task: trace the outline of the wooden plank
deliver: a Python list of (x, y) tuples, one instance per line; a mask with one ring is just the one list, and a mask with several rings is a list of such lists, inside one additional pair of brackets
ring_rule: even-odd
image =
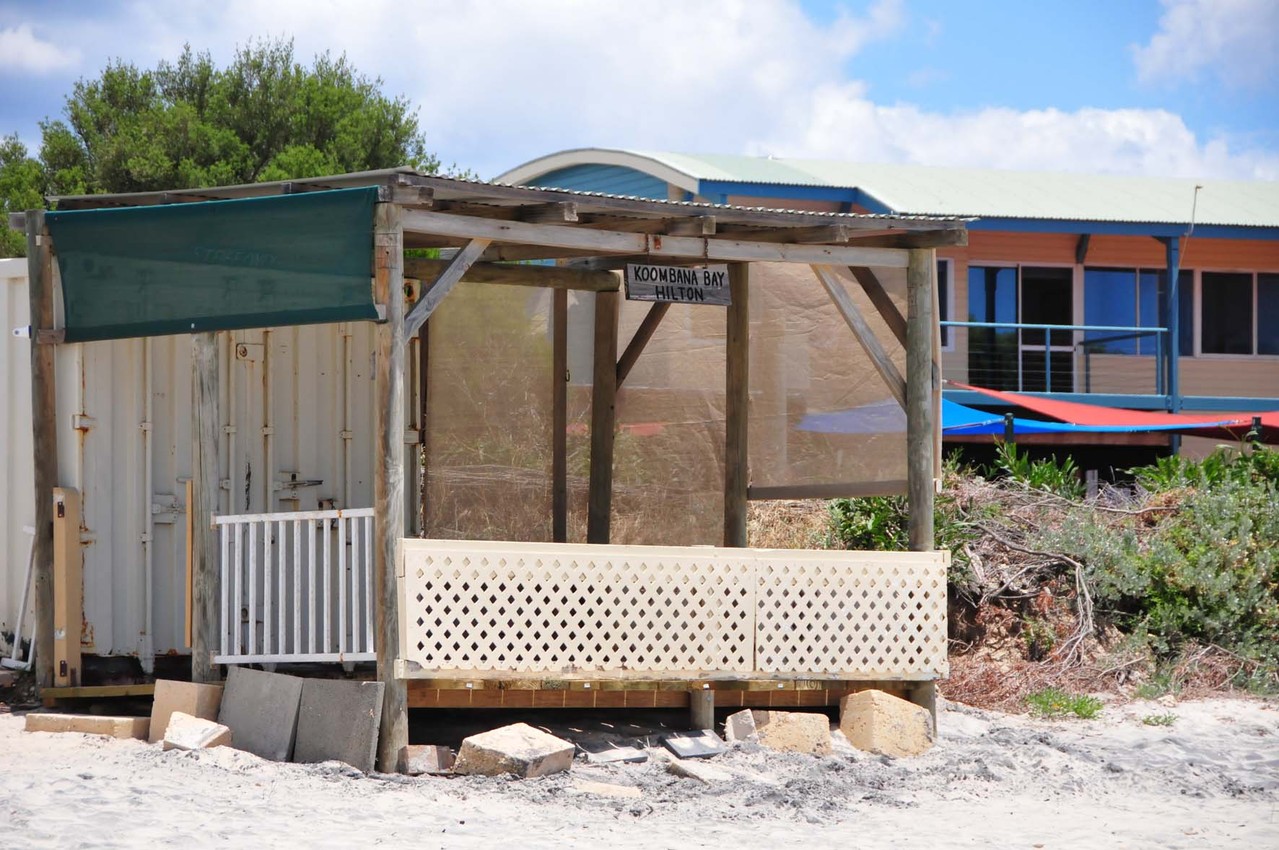
[(854, 482), (765, 486), (752, 486), (748, 488), (748, 499), (755, 501), (780, 500), (825, 499), (901, 495), (907, 491), (907, 483), (903, 478), (872, 482)]
[(534, 223), (551, 223), (578, 222), (578, 205), (574, 202), (552, 202), (548, 203), (526, 205), (517, 208), (515, 217), (519, 220)]
[(73, 687), (82, 684), (80, 641), (84, 619), (83, 596), (83, 559), (80, 538), (81, 516), (79, 491), (69, 488), (53, 488), (54, 514), (54, 686)]
[(424, 536), (430, 518), (429, 483), (430, 443), (430, 387), (430, 332), (431, 324), (429, 320), (418, 330), (418, 376), (419, 382), (418, 401), (419, 445), (415, 447), (419, 459), (420, 467), (419, 471), (421, 484), (419, 494), (420, 525), (418, 531)]
[(723, 545), (727, 547), (746, 547), (747, 541), (748, 442), (749, 382), (749, 264), (736, 263), (729, 266), (729, 284), (732, 300), (726, 311), (725, 440), (724, 503)]
[(894, 249), (815, 245), (770, 244), (702, 237), (686, 237), (627, 233), (561, 225), (551, 225), (487, 219), (426, 211), (410, 210), (404, 212), (405, 232), (466, 239), (488, 239), (494, 242), (583, 250), (601, 253), (642, 254), (658, 257), (688, 257), (714, 261), (771, 261), (900, 268), (906, 267), (906, 257), (902, 251)]
[[(583, 291), (617, 291), (620, 286), (620, 279), (611, 273), (559, 266), (540, 266), (476, 262), (463, 274), (462, 283), (491, 283), (516, 286), (530, 286)], [(407, 277), (423, 280), (434, 280), (450, 263), (445, 260), (411, 259), (405, 261), (405, 273)]]
[(931, 551), (934, 547), (934, 428), (934, 384), (940, 380), (933, 367), (935, 268), (935, 252), (930, 249), (911, 250), (907, 278), (907, 430), (908, 524), (909, 547), (913, 551)]
[(863, 267), (851, 267), (850, 271), (900, 344), (905, 348), (906, 342), (906, 321), (895, 302), (871, 269)]
[(553, 291), (552, 318), (552, 415), (552, 541), (567, 542), (568, 486), (567, 479), (567, 395), (568, 381), (567, 344), (568, 292), (562, 288)]
[[(30, 341), (34, 484), (34, 533), (32, 554), (33, 586), (36, 626), (35, 640), (36, 648), (35, 667), (37, 686), (43, 689), (52, 686), (54, 667), (53, 513), (52, 493), (58, 479), (57, 452), (55, 350), (54, 345), (40, 345), (34, 332)], [(51, 243), (42, 209), (25, 214), (30, 320), (33, 329), (52, 328), (54, 324), (54, 284)]]
[(813, 265), (813, 269), (831, 299), (894, 397), (904, 409), (906, 405), (906, 383), (896, 366), (891, 360), (855, 304), (832, 269), (826, 266)]
[[(375, 639), (378, 678), (385, 685), (377, 758), (379, 771), (395, 772), (400, 751), (408, 742), (406, 688), (395, 672), (400, 646), (400, 617), (397, 578), (397, 546), (404, 533), (404, 403), (406, 347), (407, 338), (403, 286), (403, 235), (400, 222), (401, 208), (391, 204), (377, 204), (375, 216), (374, 247), (375, 264), (374, 301), (386, 305), (386, 321), (375, 326), (376, 357), (374, 403), (376, 413), (374, 489), (375, 513), (374, 579)], [(429, 316), (429, 309), (419, 325)]]
[[(448, 263), (447, 267), (438, 274), (425, 290), (419, 300), (403, 320), (403, 337), (405, 342), (412, 337), (489, 245), (490, 241), (481, 237), (469, 241)], [(402, 282), (403, 270), (402, 265), (398, 267), (397, 275)], [(403, 301), (402, 285), (401, 290), (397, 297)], [(400, 248), (401, 259), (402, 263), (402, 248)]]
[(617, 386), (617, 346), (619, 298), (618, 292), (598, 292), (595, 296), (594, 351), (592, 396), (587, 543), (608, 543), (610, 539), (611, 505), (616, 394)]
[[(756, 242), (806, 244), (816, 243), (827, 244), (846, 244), (854, 234), (860, 236), (860, 232), (851, 230), (846, 224), (829, 224), (806, 227), (795, 227), (768, 229), (753, 229), (742, 227), (720, 230), (720, 235)], [(869, 233), (886, 233), (890, 231), (870, 231)]]
[(646, 346), (651, 339), (670, 307), (670, 302), (658, 302), (653, 304), (628, 344), (617, 364), (616, 385), (620, 388)]
[(185, 484), (185, 541), (184, 545), (185, 561), (185, 596), (184, 641), (189, 648), (192, 644), (193, 612), (193, 555), (194, 533), (193, 493), (193, 480), (188, 478)]
[(213, 332), (192, 334), (192, 494), (190, 510), (195, 518), (192, 546), (193, 615), (192, 626), (192, 681), (210, 683), (219, 681), (218, 667), (213, 663), (213, 655), (220, 650), (219, 583), (220, 562), (216, 535), (210, 519), (217, 510), (219, 494), (218, 446), (220, 430), (218, 416), (219, 379), (217, 334)]

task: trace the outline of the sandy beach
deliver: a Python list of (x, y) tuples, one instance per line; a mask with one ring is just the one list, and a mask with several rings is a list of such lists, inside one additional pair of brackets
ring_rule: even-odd
[[(73, 734), (25, 733), (21, 715), (0, 714), (0, 825), (6, 847), (27, 848), (189, 846), (551, 847), (589, 843), (616, 848), (807, 846), (829, 841), (857, 847), (1178, 848), (1279, 847), (1279, 703), (1253, 700), (1219, 699), (1175, 704), (1140, 702), (1107, 708), (1096, 720), (1046, 721), (946, 704), (941, 708), (939, 744), (924, 757), (896, 760), (856, 752), (837, 736), (837, 754), (823, 758), (771, 752), (750, 744), (738, 745), (713, 762), (734, 776), (710, 785), (669, 775), (656, 748), (647, 764), (599, 766), (578, 759), (571, 773), (534, 780), (365, 776), (337, 762), (314, 765), (277, 764), (228, 748), (189, 753), (163, 751), (156, 745)], [(583, 780), (635, 787), (639, 797), (615, 797), (579, 790)]]

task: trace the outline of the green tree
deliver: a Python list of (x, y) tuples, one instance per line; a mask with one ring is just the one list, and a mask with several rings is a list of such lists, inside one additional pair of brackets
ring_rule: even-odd
[[(322, 53), (307, 67), (295, 59), (293, 41), (256, 41), (238, 49), (229, 67), (218, 69), (207, 52), (197, 53), (187, 46), (179, 58), (148, 71), (118, 60), (110, 63), (97, 78), (77, 81), (64, 106), (62, 119), (43, 121), (39, 161), (31, 160), (15, 137), (6, 138), (0, 160), (0, 193), (6, 209), (32, 208), (42, 195), (132, 192), (281, 180), (407, 165), (424, 172), (439, 171), (439, 160), (427, 151), (415, 112), (404, 97), (388, 97), (381, 93), (382, 80), (361, 75), (344, 58)], [(10, 193), (10, 182), (29, 189), (34, 167), (35, 195)], [(6, 233), (5, 255), (20, 253), (21, 236), (12, 247)]]
[(7, 228), (8, 213), (37, 208), (43, 204), (41, 193), (42, 174), (40, 164), (29, 156), (26, 148), (14, 134), (0, 139), (0, 257), (25, 256), (25, 235)]

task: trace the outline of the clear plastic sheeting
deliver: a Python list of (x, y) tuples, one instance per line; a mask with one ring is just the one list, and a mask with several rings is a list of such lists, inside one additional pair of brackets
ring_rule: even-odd
[(423, 449), (426, 471), (423, 530), (426, 537), (543, 542), (551, 538), (552, 381), (551, 290), (488, 284), (466, 284), (458, 286), (433, 313), (428, 326), (427, 437)]
[[(426, 537), (547, 542), (551, 539), (553, 384), (552, 294), (549, 290), (489, 284), (461, 284), (429, 320), (428, 394), (424, 528)], [(751, 268), (749, 454), (751, 486), (798, 486), (814, 484), (882, 484), (885, 493), (899, 488), (906, 477), (905, 416), (809, 266), (758, 263)], [(677, 545), (719, 544), (723, 537), (726, 317), (723, 306), (673, 304), (617, 393), (610, 541), (620, 544)], [(567, 526), (569, 543), (586, 541), (596, 295), (573, 291), (568, 298), (567, 349)], [(848, 272), (840, 278), (898, 369), (905, 374), (904, 351)], [(653, 304), (621, 300), (617, 352), (624, 352)], [(876, 271), (880, 282), (905, 312), (905, 272)]]
[[(755, 264), (750, 271), (750, 376), (751, 394), (748, 441), (751, 485), (756, 487), (793, 486), (813, 484), (884, 484), (886, 492), (906, 478), (906, 416), (810, 267), (801, 265)], [(899, 373), (905, 375), (905, 351), (846, 268), (836, 274)], [(876, 278), (905, 315), (906, 279), (905, 270), (876, 269)]]

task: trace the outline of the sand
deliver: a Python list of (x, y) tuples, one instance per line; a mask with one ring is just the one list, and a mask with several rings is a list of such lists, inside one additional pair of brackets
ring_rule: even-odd
[[(24, 733), (22, 716), (0, 714), (0, 842), (7, 847), (294, 847), (298, 846), (473, 847), (561, 847), (589, 842), (607, 848), (812, 847), (824, 842), (850, 847), (1168, 848), (1279, 847), (1279, 703), (1250, 700), (1213, 700), (1166, 705), (1144, 702), (1106, 708), (1099, 720), (1046, 721), (944, 704), (937, 747), (919, 758), (895, 760), (863, 754), (839, 740), (835, 756), (817, 757), (772, 753), (747, 743), (713, 760), (733, 778), (707, 785), (670, 775), (657, 757), (642, 765), (591, 766), (578, 759), (571, 773), (534, 780), (365, 776), (339, 762), (307, 766), (271, 763), (227, 747), (201, 752), (161, 751), (159, 745), (70, 734)], [(576, 790), (582, 781), (637, 787), (640, 797), (615, 797)], [(1172, 714), (1172, 725), (1146, 725), (1142, 719)]]

